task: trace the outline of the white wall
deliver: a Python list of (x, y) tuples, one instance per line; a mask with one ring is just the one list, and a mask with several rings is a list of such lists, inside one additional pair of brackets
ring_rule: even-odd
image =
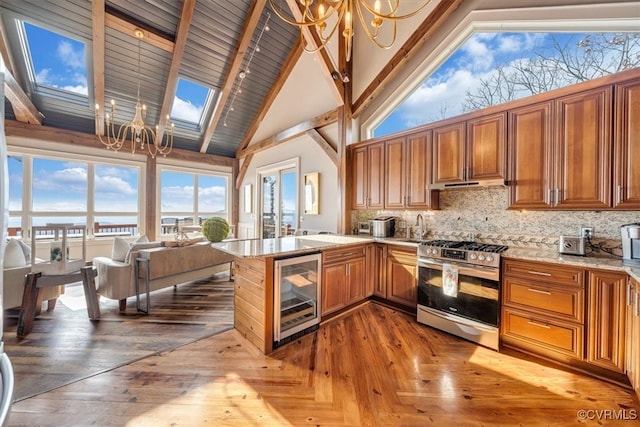
[[(289, 159), (299, 158), (300, 172), (298, 179), (299, 199), (298, 208), (301, 213), (303, 208), (304, 187), (303, 180), (305, 173), (319, 172), (319, 215), (311, 215), (299, 214), (302, 220), (299, 224), (299, 228), (335, 232), (337, 228), (337, 204), (338, 200), (337, 187), (337, 168), (318, 144), (305, 135), (267, 150), (255, 154), (242, 182), (240, 188), (238, 238), (255, 238), (254, 230), (259, 202), (256, 198), (257, 190), (259, 183), (256, 179), (257, 169)], [(253, 205), (251, 214), (245, 213), (243, 192), (245, 184), (252, 184), (253, 194)]]

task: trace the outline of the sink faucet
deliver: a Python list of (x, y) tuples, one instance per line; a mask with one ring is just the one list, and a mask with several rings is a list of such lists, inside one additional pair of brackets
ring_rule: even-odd
[(415, 227), (416, 226), (419, 226), (419, 233), (418, 237), (420, 241), (421, 240), (423, 239), (424, 232), (423, 227), (424, 229), (424, 221), (422, 216), (420, 213), (417, 215)]

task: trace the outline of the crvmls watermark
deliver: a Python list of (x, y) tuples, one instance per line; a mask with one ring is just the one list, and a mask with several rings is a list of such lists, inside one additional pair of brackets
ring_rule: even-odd
[(577, 410), (577, 418), (580, 420), (600, 420), (598, 421), (607, 420), (638, 420), (638, 411), (635, 409), (585, 409)]

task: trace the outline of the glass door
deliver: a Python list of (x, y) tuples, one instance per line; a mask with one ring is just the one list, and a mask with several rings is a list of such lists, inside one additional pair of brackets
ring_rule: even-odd
[(260, 174), (261, 188), (261, 218), (259, 226), (261, 230), (260, 234), (262, 238), (273, 238), (294, 235), (297, 225), (298, 209), (297, 172), (295, 168), (287, 168)]

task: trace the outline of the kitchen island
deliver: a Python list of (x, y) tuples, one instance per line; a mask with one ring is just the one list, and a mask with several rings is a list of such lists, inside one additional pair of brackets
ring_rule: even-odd
[(233, 240), (211, 244), (216, 248), (234, 256), (234, 273), (235, 277), (234, 294), (234, 327), (248, 340), (266, 354), (270, 353), (273, 349), (274, 323), (274, 271), (275, 261), (279, 259), (293, 257), (322, 252), (338, 248), (360, 247), (374, 242), (373, 238), (330, 234), (263, 239)]

